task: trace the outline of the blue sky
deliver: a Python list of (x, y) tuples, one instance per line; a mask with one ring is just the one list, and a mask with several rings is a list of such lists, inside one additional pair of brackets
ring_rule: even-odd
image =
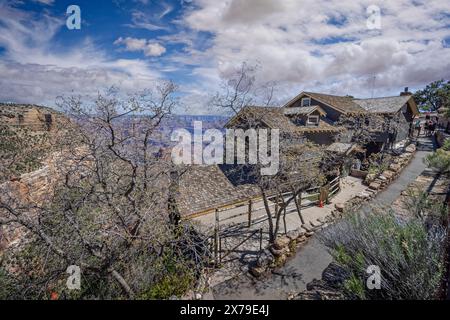
[[(125, 92), (136, 91), (154, 86), (158, 81), (170, 79), (177, 83), (185, 105), (178, 113), (205, 114), (215, 112), (208, 107), (209, 98), (216, 92), (221, 90), (221, 85), (244, 61), (259, 65), (255, 75), (259, 84), (268, 81), (277, 83), (276, 98), (279, 105), (303, 90), (316, 91), (361, 97), (395, 95), (404, 87), (419, 88), (427, 83), (440, 78), (450, 79), (450, 2), (410, 0), (386, 1), (300, 0), (226, 0), (222, 1), (202, 0), (99, 0), (93, 1), (71, 0), (0, 0), (0, 101), (22, 102), (53, 105), (57, 96), (73, 93), (91, 95), (112, 85), (118, 86)], [(78, 5), (81, 9), (81, 30), (69, 30), (66, 26), (66, 10), (69, 5)], [(369, 15), (368, 8), (374, 5), (380, 10), (380, 27), (374, 29), (367, 26)]]

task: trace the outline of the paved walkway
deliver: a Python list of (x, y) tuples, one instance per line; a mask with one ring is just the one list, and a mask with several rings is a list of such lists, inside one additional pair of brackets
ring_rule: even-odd
[[(212, 291), (203, 298), (207, 299), (228, 300), (255, 299), (265, 299), (270, 300), (287, 299), (291, 293), (297, 293), (306, 289), (306, 284), (315, 278), (320, 280), (323, 270), (331, 263), (332, 259), (324, 246), (313, 236), (285, 265), (267, 278), (258, 281), (247, 274), (242, 275), (224, 282), (212, 288)], [(391, 184), (385, 191), (380, 193), (373, 201), (380, 204), (389, 205), (399, 196), (401, 192), (423, 172), (426, 167), (423, 161), (424, 157), (432, 151), (434, 146), (430, 139), (426, 138), (420, 138), (418, 150), (410, 164), (404, 169), (396, 181)]]
[(414, 157), (409, 165), (393, 183), (385, 190), (379, 193), (374, 200), (373, 204), (390, 205), (398, 198), (405, 187), (417, 178), (427, 167), (424, 162), (424, 158), (436, 147), (433, 141), (429, 138), (421, 137), (418, 141), (418, 148)]

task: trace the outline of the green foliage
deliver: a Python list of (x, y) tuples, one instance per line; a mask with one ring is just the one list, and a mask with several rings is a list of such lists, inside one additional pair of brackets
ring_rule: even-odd
[(147, 289), (143, 291), (139, 298), (147, 300), (150, 299), (168, 299), (173, 296), (181, 297), (185, 293), (195, 284), (196, 279), (195, 275), (192, 271), (193, 269), (189, 268), (184, 264), (180, 264), (176, 256), (172, 251), (164, 255), (159, 262), (161, 266), (160, 270), (163, 270), (162, 274), (155, 281), (155, 283), (151, 284)]
[(348, 295), (352, 297), (352, 298), (361, 299), (365, 299), (365, 286), (363, 280), (359, 277), (353, 274), (352, 274), (349, 279), (345, 280), (344, 283), (344, 288)]
[[(32, 241), (20, 251), (6, 252), (0, 262), (0, 266), (6, 266), (7, 268), (0, 267), (0, 300), (21, 299), (50, 299), (51, 292), (55, 292), (59, 299), (115, 299), (119, 300), (128, 298), (125, 292), (108, 273), (97, 272), (102, 266), (100, 261), (87, 260), (83, 262), (98, 267), (90, 269), (81, 268), (81, 290), (69, 290), (66, 285), (68, 274), (66, 273), (67, 263), (58, 257), (50, 254), (44, 244), (40, 245), (38, 239), (32, 239)], [(125, 275), (128, 281), (132, 285), (136, 295), (135, 299), (167, 299), (173, 296), (180, 297), (195, 285), (198, 276), (192, 264), (187, 257), (181, 256), (175, 247), (166, 251), (160, 256), (149, 254), (145, 249), (136, 251), (130, 248), (120, 263), (115, 264), (115, 268)], [(71, 246), (70, 251), (81, 251), (79, 247)], [(15, 273), (10, 270), (21, 270)]]
[(369, 174), (380, 174), (384, 171), (387, 170), (392, 161), (392, 157), (388, 154), (384, 153), (374, 153), (369, 156), (363, 164), (362, 168), (367, 168)]
[(19, 297), (19, 293), (17, 289), (17, 282), (15, 278), (5, 270), (1, 267), (0, 268), (0, 300), (5, 300), (18, 298)]
[(178, 273), (165, 275), (159, 282), (155, 284), (146, 292), (141, 295), (141, 299), (149, 300), (150, 299), (168, 299), (173, 296), (180, 297), (191, 287), (195, 280), (193, 276), (187, 272), (179, 274)]
[(444, 142), (443, 147), (442, 145), (442, 149), (446, 151), (450, 151), (450, 139), (446, 139)]
[[(450, 107), (446, 107), (445, 106), (444, 111), (443, 113), (446, 118), (450, 118)], [(449, 99), (450, 101), (450, 98)]]
[[(434, 169), (440, 173), (447, 173), (450, 169), (450, 151), (448, 151), (444, 148), (443, 149), (439, 149), (435, 152), (427, 156), (426, 157), (424, 161), (430, 167)], [(445, 147), (448, 148), (448, 143)]]
[[(446, 233), (444, 228), (437, 225), (429, 225), (420, 219), (414, 218), (406, 221), (400, 220), (391, 212), (386, 213), (385, 209), (378, 210), (374, 209), (365, 215), (354, 213), (332, 228), (326, 230), (321, 238), (330, 251), (345, 277), (341, 289), (349, 298), (364, 299), (433, 299), (439, 288), (444, 272), (444, 261)], [(368, 275), (366, 271), (371, 264), (379, 267), (381, 271), (381, 290), (368, 290), (365, 285)]]
[(442, 79), (431, 83), (421, 90), (419, 90), (413, 95), (414, 99), (419, 107), (424, 110), (434, 111), (441, 107), (449, 107), (450, 97), (450, 82), (447, 82)]
[(348, 254), (344, 246), (340, 244), (339, 243), (336, 247), (333, 255), (336, 262), (342, 265), (346, 265), (350, 263), (352, 259)]

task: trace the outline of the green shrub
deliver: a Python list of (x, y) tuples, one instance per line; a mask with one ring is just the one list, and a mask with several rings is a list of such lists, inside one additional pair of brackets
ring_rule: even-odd
[(191, 268), (189, 268), (187, 264), (181, 263), (179, 258), (172, 252), (167, 252), (162, 258), (161, 265), (158, 269), (162, 270), (162, 274), (144, 291), (141, 294), (139, 298), (147, 300), (150, 299), (168, 299), (173, 296), (181, 297), (184, 294), (195, 284), (196, 278)]
[(446, 151), (450, 151), (450, 139), (446, 139), (444, 142), (443, 147), (442, 145), (442, 149)]
[(365, 285), (362, 279), (354, 274), (352, 274), (348, 279), (344, 281), (344, 288), (347, 293), (353, 298), (361, 299), (365, 299)]
[(189, 274), (189, 272), (184, 272), (179, 274), (169, 274), (164, 276), (159, 282), (155, 284), (146, 292), (141, 295), (141, 299), (168, 299), (173, 296), (180, 297), (190, 289), (195, 280), (192, 274)]
[[(329, 249), (336, 262), (342, 269), (342, 274), (348, 275), (341, 288), (349, 298), (366, 299), (433, 299), (437, 293), (444, 273), (444, 260), (446, 233), (445, 229), (437, 225), (428, 226), (422, 219), (414, 218), (407, 220), (400, 220), (391, 212), (372, 209), (372, 212), (363, 215), (355, 213), (350, 215), (338, 224), (328, 229), (320, 236), (322, 240)], [(376, 265), (381, 269), (381, 290), (368, 290), (365, 285), (368, 275), (366, 271), (370, 265)]]
[(444, 149), (438, 149), (437, 151), (429, 155), (425, 158), (425, 163), (430, 167), (441, 173), (447, 173), (450, 169), (450, 151), (448, 151)]

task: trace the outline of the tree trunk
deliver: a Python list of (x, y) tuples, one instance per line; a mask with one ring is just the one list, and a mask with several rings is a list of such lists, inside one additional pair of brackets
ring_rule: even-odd
[(274, 234), (274, 228), (273, 223), (272, 216), (268, 202), (265, 192), (261, 189), (262, 196), (264, 204), (264, 205), (268, 219), (269, 229), (269, 241), (270, 243), (274, 243), (275, 239)]
[(281, 206), (277, 203), (279, 203), (279, 198), (277, 195), (276, 200), (276, 213), (275, 211), (276, 216), (276, 220), (274, 234), (274, 241), (276, 240), (279, 230), (279, 226), (282, 210), (283, 212), (283, 206)]
[(126, 281), (116, 270), (112, 269), (108, 269), (108, 270), (114, 279), (119, 283), (122, 288), (128, 295), (130, 299), (133, 299), (134, 295), (134, 293), (133, 291)]
[[(299, 194), (295, 196), (294, 201), (297, 209), (298, 215), (302, 224), (305, 224), (305, 222), (301, 212), (301, 191)], [(296, 197), (299, 196), (299, 198)]]

